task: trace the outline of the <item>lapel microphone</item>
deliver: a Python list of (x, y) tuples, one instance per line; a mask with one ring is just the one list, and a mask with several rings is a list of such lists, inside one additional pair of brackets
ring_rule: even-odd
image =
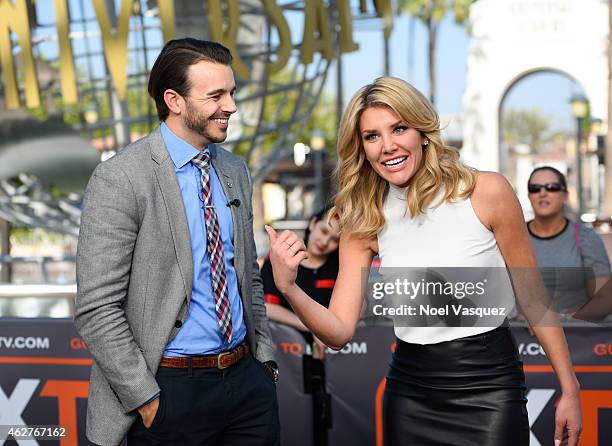
[(227, 207), (236, 206), (234, 207), (239, 207), (241, 203), (239, 199), (234, 199), (230, 201), (226, 204)]

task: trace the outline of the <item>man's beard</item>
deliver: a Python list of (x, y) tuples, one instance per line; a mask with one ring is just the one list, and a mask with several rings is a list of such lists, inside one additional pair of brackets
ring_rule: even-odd
[(208, 142), (215, 143), (223, 142), (227, 136), (226, 132), (223, 132), (219, 135), (213, 135), (207, 128), (210, 123), (212, 116), (208, 117), (196, 110), (191, 104), (189, 100), (186, 101), (187, 108), (183, 118), (183, 122), (186, 127), (204, 137)]

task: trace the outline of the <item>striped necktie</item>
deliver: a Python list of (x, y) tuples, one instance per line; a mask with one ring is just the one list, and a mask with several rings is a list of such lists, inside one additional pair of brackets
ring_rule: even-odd
[(210, 156), (208, 152), (202, 151), (192, 159), (192, 163), (200, 169), (201, 173), (202, 197), (206, 229), (207, 250), (211, 264), (212, 289), (215, 301), (215, 306), (218, 324), (221, 332), (228, 344), (232, 339), (232, 326), (226, 274), (224, 262), (224, 254), (217, 214), (213, 205), (210, 181)]

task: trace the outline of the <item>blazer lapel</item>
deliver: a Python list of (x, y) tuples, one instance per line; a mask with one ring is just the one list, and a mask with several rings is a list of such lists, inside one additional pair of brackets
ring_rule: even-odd
[[(222, 188), (228, 201), (235, 199), (239, 195), (236, 189), (235, 180), (238, 176), (236, 169), (239, 167), (232, 163), (223, 162), (220, 153), (216, 145), (211, 145), (210, 148), (212, 166), (214, 167), (221, 182)], [(234, 265), (239, 283), (243, 282), (245, 267), (244, 263), (245, 259), (244, 249), (245, 245), (243, 238), (244, 232), (243, 222), (239, 214), (242, 208), (240, 206), (230, 206), (234, 231), (233, 243), (234, 247)], [(246, 206), (246, 203), (241, 203), (241, 206)]]
[(167, 213), (179, 268), (184, 283), (185, 291), (188, 301), (191, 299), (193, 276), (193, 263), (190, 234), (181, 192), (176, 175), (175, 167), (166, 148), (159, 127), (149, 135), (149, 142), (151, 149), (152, 159), (155, 163), (154, 170), (160, 188)]

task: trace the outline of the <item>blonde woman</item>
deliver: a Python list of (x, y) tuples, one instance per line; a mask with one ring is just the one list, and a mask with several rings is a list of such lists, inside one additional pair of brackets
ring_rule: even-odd
[[(457, 152), (444, 144), (440, 134), (438, 115), (425, 97), (406, 82), (396, 78), (382, 77), (363, 87), (353, 96), (344, 114), (339, 131), (338, 152), (339, 190), (333, 211), (339, 216), (341, 228), (339, 273), (328, 309), (313, 301), (295, 283), (297, 267), (306, 256), (305, 246), (290, 230), (279, 234), (267, 226), (271, 244), (271, 260), (276, 284), (305, 325), (328, 346), (338, 350), (352, 338), (360, 313), (363, 293), (359, 286), (364, 268), (368, 268), (375, 254), (380, 255), (382, 267), (486, 267), (535, 268), (536, 264), (518, 201), (504, 177), (494, 173), (473, 171), (460, 163)], [(502, 324), (498, 327), (395, 327), (397, 345), (388, 374), (384, 400), (384, 436), (386, 445), (429, 444), (474, 445), (528, 445), (529, 437), (523, 370), (509, 329)], [(534, 326), (534, 330), (554, 368), (561, 385), (561, 393), (556, 412), (555, 444), (577, 445), (581, 427), (579, 390), (562, 329), (549, 319), (548, 327)], [(518, 290), (516, 298), (523, 308), (530, 308), (529, 293)], [(521, 287), (527, 290), (544, 286), (540, 283)]]

